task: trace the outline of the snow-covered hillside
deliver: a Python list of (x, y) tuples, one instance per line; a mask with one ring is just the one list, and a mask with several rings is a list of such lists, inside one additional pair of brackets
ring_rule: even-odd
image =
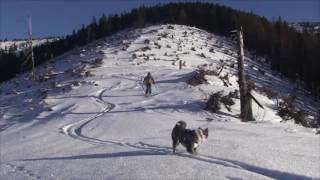
[[(211, 93), (223, 90), (225, 95), (238, 88), (236, 73), (233, 65), (236, 61), (236, 47), (231, 40), (217, 36), (193, 27), (174, 25), (159, 25), (136, 30), (127, 30), (72, 51), (37, 68), (37, 73), (43, 75), (41, 84), (29, 80), (26, 73), (0, 85), (0, 150), (1, 162), (0, 179), (186, 179), (320, 179), (320, 138), (312, 129), (293, 124), (292, 122), (280, 123), (281, 119), (275, 112), (275, 101), (258, 92), (254, 92), (254, 96), (261, 102), (265, 109), (253, 104), (254, 116), (257, 122), (243, 123), (239, 121), (239, 99), (234, 99), (236, 104), (231, 107), (231, 113), (223, 107), (219, 113), (212, 114), (204, 110), (206, 101)], [(185, 120), (190, 128), (209, 127), (209, 138), (200, 147), (197, 155), (188, 154), (184, 148), (179, 145), (177, 154), (172, 154), (171, 139), (172, 129), (178, 120)], [(277, 76), (266, 66), (252, 61), (247, 53), (246, 62), (246, 70), (256, 82), (258, 86), (265, 86), (286, 94), (292, 92), (295, 86)], [(225, 64), (221, 77), (228, 75), (229, 79), (228, 88), (218, 76), (206, 76), (209, 83), (196, 86), (191, 86), (185, 83), (194, 73), (195, 69), (201, 66), (207, 69), (217, 69)], [(142, 81), (147, 72), (151, 72), (156, 82), (152, 97), (145, 97)], [(297, 92), (299, 104), (310, 111), (315, 111), (315, 107), (320, 107), (304, 91)], [(179, 71), (179, 60), (185, 61), (185, 66)]]
[[(12, 49), (16, 52), (19, 52), (24, 50), (28, 48), (28, 44), (27, 40), (15, 40), (11, 41), (4, 41), (0, 42), (0, 50), (10, 51), (8, 50)], [(43, 44), (52, 42), (57, 40), (60, 38), (43, 38), (41, 39), (34, 39), (33, 42), (33, 46), (38, 46)]]

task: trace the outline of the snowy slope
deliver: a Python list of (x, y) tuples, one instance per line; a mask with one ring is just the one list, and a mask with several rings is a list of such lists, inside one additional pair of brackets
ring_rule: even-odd
[[(38, 68), (37, 73), (49, 75), (50, 79), (41, 83), (34, 83), (27, 79), (27, 73), (0, 85), (0, 143), (1, 166), (0, 175), (1, 179), (214, 179), (320, 179), (320, 138), (312, 130), (290, 123), (280, 123), (281, 119), (275, 114), (275, 102), (259, 92), (253, 93), (264, 106), (264, 110), (253, 105), (256, 122), (242, 123), (239, 119), (239, 100), (232, 108), (232, 113), (223, 108), (218, 114), (211, 114), (204, 110), (206, 100), (210, 93), (224, 90), (225, 94), (237, 88), (235, 69), (231, 66), (235, 61), (236, 49), (234, 44), (228, 39), (211, 34), (197, 28), (175, 25), (171, 28), (167, 25), (161, 25), (135, 30), (127, 30), (110, 37), (102, 39), (83, 48), (74, 50)], [(178, 120), (185, 120), (190, 128), (209, 127), (209, 139), (200, 147), (198, 155), (190, 155), (179, 145), (177, 154), (172, 154), (171, 143), (171, 130)], [(278, 90), (286, 95), (294, 86), (287, 81), (273, 75), (269, 68), (253, 62), (247, 57), (247, 71), (259, 85), (264, 85)], [(226, 88), (217, 76), (207, 76), (209, 83), (196, 86), (189, 86), (185, 82), (198, 66), (214, 69), (221, 66), (221, 63), (228, 63), (221, 76), (230, 73), (230, 85)], [(143, 96), (144, 88), (141, 81), (147, 72), (151, 72), (156, 81), (152, 97)], [(317, 106), (305, 92), (299, 92), (310, 112)], [(186, 61), (186, 65), (182, 70), (178, 69), (178, 59)], [(93, 63), (98, 58), (102, 58), (104, 63), (100, 66)], [(259, 68), (265, 70), (265, 76), (258, 72)], [(214, 47), (214, 52), (209, 51)]]
[[(24, 50), (28, 48), (28, 44), (27, 40), (14, 40), (12, 41), (4, 41), (0, 42), (0, 50), (8, 50), (13, 47), (16, 46), (16, 52), (19, 52)], [(45, 38), (41, 39), (34, 39), (33, 42), (33, 46), (39, 46), (46, 43), (51, 42), (58, 40), (60, 39), (58, 38)]]

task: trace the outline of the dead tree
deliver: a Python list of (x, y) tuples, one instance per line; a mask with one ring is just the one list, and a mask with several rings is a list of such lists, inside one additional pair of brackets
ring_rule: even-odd
[(32, 70), (31, 77), (32, 75), (32, 79), (34, 82), (36, 78), (35, 71), (35, 66), (34, 57), (33, 50), (32, 35), (32, 27), (31, 16), (29, 16), (28, 23), (29, 27), (29, 31), (28, 33), (29, 37), (29, 41), (28, 42), (30, 47), (31, 55)]
[(238, 66), (238, 80), (240, 92), (240, 100), (241, 108), (240, 106), (241, 112), (241, 116), (240, 114), (241, 121), (245, 122), (250, 121), (254, 121), (255, 119), (253, 118), (252, 109), (252, 103), (250, 94), (251, 94), (246, 81), (244, 69), (244, 50), (242, 27), (240, 27), (240, 29), (236, 31), (234, 32), (236, 32), (238, 36), (237, 40), (238, 40), (239, 49)]

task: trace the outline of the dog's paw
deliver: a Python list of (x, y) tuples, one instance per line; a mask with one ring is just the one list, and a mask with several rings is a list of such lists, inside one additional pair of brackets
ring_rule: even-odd
[(194, 148), (191, 153), (191, 154), (196, 155), (198, 155), (198, 152), (196, 148)]

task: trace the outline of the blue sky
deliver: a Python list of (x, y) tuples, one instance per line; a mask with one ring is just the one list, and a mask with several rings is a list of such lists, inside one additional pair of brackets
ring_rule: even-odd
[[(32, 15), (33, 27), (33, 33), (34, 37), (41, 37), (63, 35), (70, 34), (73, 29), (79, 29), (82, 24), (87, 24), (91, 22), (93, 16), (99, 18), (103, 13), (108, 14), (120, 13), (125, 11), (129, 11), (133, 8), (139, 7), (141, 5), (145, 5), (149, 6), (161, 3), (176, 2), (180, 0), (104, 0), (106, 1), (100, 0), (0, 0), (0, 39), (25, 38), (27, 35), (27, 19), (28, 15)], [(284, 20), (292, 22), (301, 21), (320, 21), (320, 0), (214, 0), (207, 0), (207, 1), (224, 5), (237, 9), (248, 11), (252, 11), (257, 14), (266, 17), (271, 20), (281, 16)]]

